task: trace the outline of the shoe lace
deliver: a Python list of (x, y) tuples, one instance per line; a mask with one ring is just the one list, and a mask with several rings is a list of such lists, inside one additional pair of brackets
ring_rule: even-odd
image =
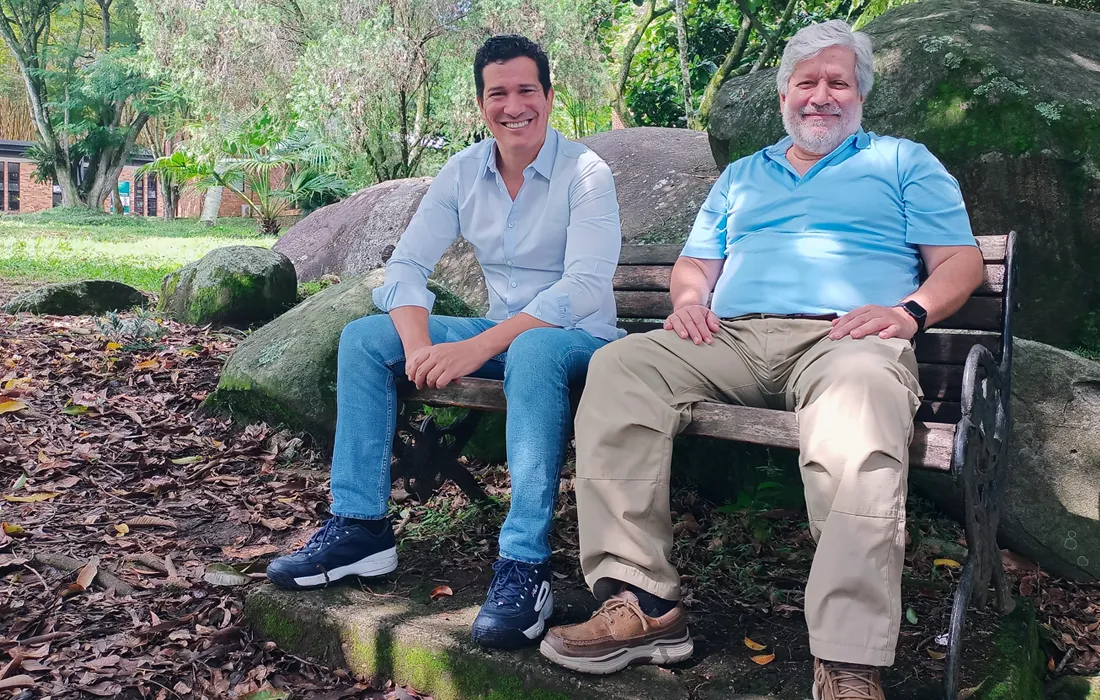
[(604, 602), (598, 610), (596, 614), (604, 618), (610, 627), (613, 623), (617, 613), (620, 614), (624, 612), (634, 615), (640, 620), (644, 632), (648, 632), (650, 627), (647, 617), (635, 600), (620, 593), (610, 598)]
[(859, 666), (835, 663), (829, 663), (827, 667), (835, 683), (836, 691), (835, 700), (877, 700), (882, 696), (878, 693), (879, 685), (876, 669)]
[(321, 528), (313, 534), (302, 548), (302, 553), (311, 553), (323, 547), (329, 540), (330, 535), (335, 535), (335, 539), (339, 538), (338, 531), (342, 526), (336, 517), (331, 517), (325, 521)]
[(488, 593), (488, 599), (496, 602), (498, 606), (515, 605), (520, 605), (525, 591), (525, 586), (530, 577), (529, 575), (531, 566), (514, 560), (501, 559), (493, 564), (495, 574)]

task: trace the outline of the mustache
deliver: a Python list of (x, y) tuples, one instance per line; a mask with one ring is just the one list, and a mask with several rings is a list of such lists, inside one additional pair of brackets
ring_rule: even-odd
[(837, 116), (842, 114), (842, 111), (837, 105), (817, 108), (802, 107), (799, 111), (799, 116), (824, 115), (832, 115)]

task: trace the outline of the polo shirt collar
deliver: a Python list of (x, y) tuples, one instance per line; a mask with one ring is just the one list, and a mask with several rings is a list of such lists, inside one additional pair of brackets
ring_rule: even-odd
[[(533, 169), (549, 181), (552, 174), (554, 163), (557, 157), (559, 133), (548, 125), (544, 143), (535, 159), (528, 167)], [(496, 175), (498, 171), (496, 166), (497, 142), (493, 139), (488, 149), (482, 172), (483, 176)]]
[[(853, 143), (857, 149), (863, 150), (869, 147), (871, 143), (871, 137), (861, 126), (856, 132), (847, 138), (832, 152), (822, 159), (828, 159), (833, 154)], [(788, 135), (775, 144), (766, 148), (763, 153), (769, 160), (777, 160), (785, 158), (785, 154), (794, 142), (789, 135)]]

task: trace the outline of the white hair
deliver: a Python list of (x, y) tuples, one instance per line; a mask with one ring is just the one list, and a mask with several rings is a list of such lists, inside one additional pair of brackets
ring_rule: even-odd
[(789, 81), (798, 63), (816, 56), (826, 49), (834, 46), (838, 46), (850, 49), (855, 54), (857, 82), (860, 96), (865, 97), (870, 93), (873, 83), (873, 52), (871, 38), (863, 32), (853, 31), (847, 23), (838, 19), (807, 26), (798, 31), (788, 43), (784, 51), (777, 76), (777, 83), (779, 94), (787, 95)]

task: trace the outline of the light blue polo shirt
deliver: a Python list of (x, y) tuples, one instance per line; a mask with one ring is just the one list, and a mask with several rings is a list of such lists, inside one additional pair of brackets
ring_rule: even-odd
[(976, 245), (958, 183), (924, 146), (909, 140), (867, 133), (861, 129), (800, 177), (785, 157), (790, 138), (730, 164), (715, 184), (700, 211), (681, 254), (690, 258), (726, 259), (710, 305), (717, 316), (725, 318), (751, 313), (796, 314), (842, 314), (865, 304), (894, 305), (917, 289), (919, 282), (919, 245), (951, 246)]

